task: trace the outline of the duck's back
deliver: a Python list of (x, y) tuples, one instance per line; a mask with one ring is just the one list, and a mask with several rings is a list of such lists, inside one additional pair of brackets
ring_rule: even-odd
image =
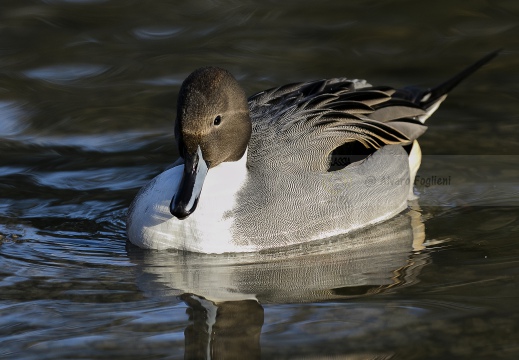
[[(295, 244), (303, 239), (312, 240), (346, 232), (388, 219), (406, 208), (410, 182), (408, 153), (403, 149), (427, 128), (416, 118), (426, 113), (409, 102), (401, 101), (398, 112), (381, 120), (375, 119), (377, 111), (396, 102), (391, 96), (395, 91), (388, 88), (373, 88), (364, 81), (341, 79), (289, 85), (257, 94), (249, 99), (253, 129), (249, 147), (247, 165), (249, 174), (247, 183), (238, 194), (237, 206), (232, 215), (235, 219), (234, 238), (243, 245), (253, 243), (262, 248)], [(391, 123), (402, 123), (406, 115), (410, 137)], [(333, 152), (344, 148), (359, 152), (349, 154)]]

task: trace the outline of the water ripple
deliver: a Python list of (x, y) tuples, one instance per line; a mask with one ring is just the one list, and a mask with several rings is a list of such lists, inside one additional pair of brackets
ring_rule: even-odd
[(0, 100), (0, 110), (1, 122), (2, 126), (0, 134), (1, 137), (8, 137), (20, 134), (28, 127), (28, 123), (24, 121), (27, 113), (23, 110), (24, 104), (14, 101)]
[(83, 64), (64, 64), (52, 65), (28, 70), (21, 72), (29, 78), (58, 84), (71, 82), (100, 75), (110, 69), (110, 66), (95, 64), (85, 63)]
[(112, 191), (135, 188), (136, 181), (141, 184), (150, 176), (144, 171), (139, 171), (138, 167), (127, 168), (121, 167), (111, 169), (97, 169), (85, 170), (52, 172), (46, 173), (32, 173), (39, 185), (57, 189), (66, 189), (80, 191), (96, 190), (101, 191), (105, 190)]
[(134, 30), (133, 32), (136, 37), (140, 39), (149, 40), (157, 40), (170, 38), (179, 34), (182, 30), (182, 28), (174, 27), (142, 27)]

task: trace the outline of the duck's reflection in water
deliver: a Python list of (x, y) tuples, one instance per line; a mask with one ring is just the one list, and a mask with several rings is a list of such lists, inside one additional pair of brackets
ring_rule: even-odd
[(184, 359), (247, 359), (259, 359), (261, 354), (260, 347), (260, 336), (264, 319), (263, 314), (263, 308), (256, 300), (247, 300), (215, 303), (193, 295), (186, 294), (181, 297), (189, 307), (188, 312), (192, 324), (185, 329), (185, 354)]
[(420, 213), (413, 209), (385, 223), (348, 235), (296, 247), (260, 253), (248, 254), (207, 255), (169, 251), (156, 251), (142, 250), (129, 245), (128, 254), (138, 268), (137, 284), (148, 296), (173, 296), (182, 300), (189, 306), (188, 312), (191, 322), (185, 331), (185, 359), (213, 359), (217, 358), (236, 359), (251, 359), (260, 358), (260, 336), (264, 320), (262, 304), (312, 303), (356, 297), (388, 291), (397, 287), (408, 286), (416, 281), (421, 268), (427, 263), (427, 254), (423, 252), (425, 235)]

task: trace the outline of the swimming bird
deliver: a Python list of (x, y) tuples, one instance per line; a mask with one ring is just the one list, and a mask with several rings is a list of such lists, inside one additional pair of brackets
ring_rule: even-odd
[(408, 200), (413, 198), (413, 182), (421, 162), (421, 151), (416, 139), (428, 129), (424, 123), (457, 84), (497, 55), (495, 50), (442, 84), (426, 90), (414, 87), (394, 88), (387, 86), (373, 86), (364, 80), (340, 78), (294, 83), (262, 91), (248, 98), (236, 79), (226, 70), (216, 67), (205, 67), (196, 70), (187, 77), (180, 88), (174, 132), (180, 158), (168, 169), (157, 176), (141, 189), (128, 210), (127, 233), (130, 242), (142, 248), (159, 249), (170, 248), (203, 253), (252, 252), (300, 244), (349, 232), (389, 219), (406, 209)]

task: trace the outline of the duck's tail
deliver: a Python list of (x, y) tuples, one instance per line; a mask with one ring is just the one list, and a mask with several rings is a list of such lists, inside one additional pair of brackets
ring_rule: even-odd
[(423, 123), (438, 107), (452, 89), (469, 76), (479, 69), (498, 55), (501, 49), (499, 49), (488, 54), (473, 64), (463, 70), (448, 80), (437, 86), (436, 87), (424, 90), (413, 87), (406, 87), (398, 91), (397, 97), (413, 102), (413, 103), (426, 111), (426, 113), (418, 118)]
[(441, 84), (433, 88), (426, 91), (426, 92), (420, 101), (421, 105), (427, 108), (436, 102), (440, 98), (445, 95), (462, 81), (498, 55), (501, 49), (499, 49), (488, 54), (476, 62), (460, 72), (448, 80)]

